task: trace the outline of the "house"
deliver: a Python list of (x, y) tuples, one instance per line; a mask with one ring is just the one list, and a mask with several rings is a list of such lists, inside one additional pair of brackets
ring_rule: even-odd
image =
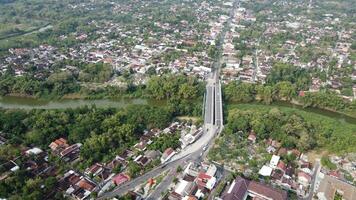
[(340, 172), (336, 170), (333, 170), (329, 172), (328, 175), (333, 177), (336, 178), (340, 178), (341, 176)]
[(51, 143), (49, 146), (52, 151), (56, 153), (57, 153), (63, 150), (69, 146), (67, 142), (68, 141), (63, 138), (59, 138), (52, 142)]
[(270, 145), (266, 148), (266, 151), (269, 153), (274, 153), (276, 150), (276, 148)]
[(253, 181), (251, 181), (241, 177), (237, 177), (232, 183), (226, 193), (223, 194), (222, 197), (223, 200), (242, 200), (249, 199), (270, 200), (287, 200), (287, 192), (285, 191), (273, 188), (271, 186), (260, 183)]
[(78, 144), (74, 144), (66, 148), (62, 151), (59, 153), (61, 154), (59, 154), (62, 159), (67, 162), (71, 162), (75, 160), (79, 157), (80, 149), (82, 145), (81, 143), (76, 143)]
[(166, 162), (177, 153), (171, 148), (167, 148), (164, 152), (161, 157), (161, 163), (165, 163)]
[(196, 183), (183, 180), (180, 180), (176, 187), (174, 191), (175, 193), (180, 195), (182, 197), (189, 195), (190, 195), (196, 192), (197, 189), (196, 184)]
[(198, 187), (201, 191), (204, 187), (205, 188), (209, 190), (212, 190), (214, 187), (216, 183), (216, 181), (217, 181), (215, 177), (209, 175), (203, 172), (202, 172), (198, 174), (196, 181), (198, 185)]
[(280, 159), (280, 156), (274, 155), (272, 155), (272, 157), (270, 161), (270, 167), (274, 169), (276, 168)]
[(135, 148), (140, 151), (145, 151), (147, 147), (147, 141), (143, 140), (144, 141), (141, 141), (133, 146), (135, 147)]
[(64, 177), (59, 180), (58, 184), (57, 189), (61, 191), (65, 191), (65, 194), (71, 196), (75, 199), (82, 200), (88, 198), (91, 193), (96, 189), (96, 184), (92, 181), (85, 177), (79, 174), (72, 170), (70, 170), (64, 174)]
[(259, 171), (259, 174), (263, 176), (271, 176), (272, 170), (274, 170), (270, 167), (265, 165), (263, 166), (262, 167)]
[(322, 179), (318, 188), (317, 192), (317, 196), (319, 200), (324, 200), (335, 199), (335, 197), (336, 193), (337, 193), (342, 196), (342, 200), (352, 200), (356, 199), (356, 187), (343, 181), (339, 180), (338, 179), (325, 174), (321, 173), (321, 177)]
[(44, 152), (43, 151), (43, 150), (37, 147), (35, 147), (26, 151), (25, 152), (26, 155), (38, 155)]
[(145, 166), (151, 161), (151, 160), (144, 156), (140, 155), (138, 156), (134, 159), (134, 163), (135, 162), (139, 164), (144, 167)]
[(284, 162), (280, 160), (278, 163), (276, 168), (281, 170), (281, 171), (285, 172), (287, 168), (286, 167), (285, 163)]
[(96, 163), (90, 167), (86, 169), (84, 173), (89, 176), (92, 175), (95, 177), (96, 176), (101, 173), (104, 169), (102, 164), (98, 163)]
[(81, 200), (88, 198), (91, 193), (93, 192), (96, 187), (96, 184), (86, 178), (81, 178), (81, 180), (75, 185), (70, 187), (66, 192), (72, 194), (70, 195), (76, 199)]
[(123, 160), (120, 156), (116, 156), (113, 160), (109, 162), (106, 166), (108, 169), (113, 170), (120, 166), (121, 167), (126, 167), (127, 163), (127, 161)]
[(199, 172), (200, 172), (199, 165), (199, 164), (194, 162), (190, 162), (184, 171), (184, 174), (194, 177), (198, 176)]
[(281, 170), (277, 169), (275, 171), (274, 169), (271, 175), (271, 178), (276, 181), (280, 181), (283, 176), (283, 172)]
[(118, 186), (130, 180), (130, 177), (127, 175), (123, 173), (121, 173), (117, 175), (112, 178), (113, 183)]
[(304, 186), (308, 186), (310, 184), (312, 177), (308, 174), (302, 171), (299, 171), (297, 177), (298, 175), (298, 183), (302, 184)]
[(125, 161), (129, 158), (130, 158), (135, 154), (130, 150), (126, 149), (126, 150), (121, 153), (121, 154), (116, 157), (116, 159), (123, 161)]

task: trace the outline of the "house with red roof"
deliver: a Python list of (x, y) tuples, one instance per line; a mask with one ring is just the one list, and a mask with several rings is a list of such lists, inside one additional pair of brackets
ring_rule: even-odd
[(164, 152), (161, 157), (161, 163), (165, 163), (166, 162), (177, 153), (171, 148), (167, 148)]
[(312, 177), (308, 174), (302, 171), (298, 172), (298, 183), (302, 184), (304, 186), (308, 186), (310, 184)]
[(279, 169), (284, 172), (286, 171), (286, 165), (285, 164), (281, 159), (278, 163), (276, 168)]
[(60, 139), (57, 139), (50, 144), (49, 146), (51, 150), (55, 153), (58, 153), (63, 150), (69, 146), (67, 142), (68, 141), (63, 138), (58, 138)]
[(198, 188), (201, 189), (205, 188), (209, 190), (213, 189), (215, 185), (217, 180), (216, 179), (216, 178), (207, 174), (203, 172), (200, 172), (197, 177), (196, 179), (197, 185), (198, 183)]
[(121, 174), (118, 174), (112, 178), (113, 183), (118, 186), (130, 180), (130, 177), (127, 175), (123, 173), (119, 173)]

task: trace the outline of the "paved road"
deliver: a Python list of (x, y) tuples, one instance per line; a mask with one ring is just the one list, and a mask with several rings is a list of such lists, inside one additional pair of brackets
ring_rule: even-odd
[(215, 86), (215, 125), (219, 127), (222, 127), (223, 125), (223, 115), (222, 98), (221, 87), (220, 80)]
[[(221, 85), (219, 79), (221, 56), (221, 52), (219, 56), (213, 64), (213, 72), (208, 76), (207, 80), (205, 104), (204, 121), (204, 135), (191, 145), (190, 145), (174, 156), (169, 163), (161, 165), (147, 173), (116, 188), (112, 191), (106, 193), (97, 199), (108, 199), (125, 193), (144, 183), (149, 179), (157, 176), (168, 169), (175, 169), (175, 166), (182, 165), (186, 162), (203, 160), (207, 153), (203, 149), (207, 150), (212, 146), (215, 135), (222, 131), (223, 123), (223, 115)], [(165, 191), (172, 181), (174, 176), (163, 179), (163, 183), (157, 189), (158, 191), (152, 194), (148, 199), (159, 199), (161, 191)], [(229, 27), (236, 8), (236, 4), (231, 12), (231, 16), (219, 39), (221, 44), (217, 47), (220, 51), (226, 34), (226, 31)]]
[(309, 192), (307, 196), (303, 198), (300, 199), (304, 200), (312, 200), (312, 199), (314, 192), (315, 185), (317, 178), (317, 176), (320, 170), (320, 161), (317, 161), (314, 168), (313, 176), (312, 176), (313, 178), (312, 183), (310, 187)]
[[(144, 183), (151, 178), (155, 177), (159, 175), (163, 172), (167, 170), (172, 169), (179, 165), (181, 165), (186, 161), (190, 159), (186, 157), (176, 160), (172, 161), (166, 164), (159, 166), (155, 168), (149, 172), (138, 177), (137, 178), (125, 183), (119, 187), (115, 188), (113, 191), (105, 193), (105, 194), (98, 198), (96, 199), (109, 199), (115, 197), (115, 196), (124, 194), (127, 192)], [(197, 154), (193, 154), (192, 156), (197, 156)]]
[(144, 199), (149, 200), (157, 200), (161, 198), (162, 193), (163, 193), (167, 190), (169, 186), (173, 181), (176, 175), (176, 168), (172, 168), (167, 175), (162, 181), (158, 186), (156, 186), (155, 190), (146, 198)]
[(153, 178), (157, 176), (168, 169), (172, 169), (179, 165), (183, 166), (184, 162), (188, 162), (194, 160), (200, 159), (203, 151), (204, 146), (210, 142), (216, 134), (218, 130), (215, 126), (209, 124), (209, 131), (206, 131), (206, 133), (194, 143), (185, 148), (184, 150), (172, 157), (171, 161), (165, 164), (159, 166), (155, 168), (149, 172), (120, 186), (116, 188), (112, 191), (104, 194), (98, 199), (108, 199), (120, 195), (124, 194), (128, 191), (132, 190), (136, 187), (146, 182), (149, 178)]
[[(204, 123), (207, 124), (213, 124), (213, 106), (214, 100), (213, 102), (214, 94), (214, 87), (208, 83), (206, 89), (206, 93), (205, 110), (205, 117), (204, 115), (205, 120)], [(208, 82), (210, 81), (208, 78)]]

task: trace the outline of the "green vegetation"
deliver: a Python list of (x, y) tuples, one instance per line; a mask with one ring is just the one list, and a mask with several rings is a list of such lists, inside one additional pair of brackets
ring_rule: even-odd
[(297, 90), (307, 90), (311, 82), (311, 79), (310, 74), (307, 70), (298, 68), (290, 64), (280, 63), (275, 63), (270, 73), (267, 78), (267, 84), (270, 85), (275, 85), (280, 82), (283, 81), (287, 81), (295, 85)]
[(204, 91), (204, 85), (201, 81), (200, 83), (197, 78), (184, 76), (185, 75), (165, 75), (160, 77), (153, 77), (148, 81), (147, 88), (147, 92), (150, 97), (160, 100), (161, 99), (195, 99), (202, 96)]
[[(29, 111), (19, 110), (1, 110), (0, 115), (0, 131), (5, 138), (8, 139), (8, 144), (0, 146), (0, 161), (5, 162), (20, 156), (22, 150), (27, 146), (37, 146), (45, 150), (52, 141), (61, 137), (68, 138), (69, 144), (78, 143), (83, 143), (80, 153), (80, 157), (81, 161), (76, 166), (69, 166), (69, 164), (62, 161), (57, 157), (50, 156), (49, 159), (51, 163), (56, 165), (59, 175), (60, 175), (70, 168), (82, 170), (97, 162), (107, 162), (111, 160), (126, 149), (130, 148), (138, 141), (144, 130), (154, 128), (164, 129), (176, 116), (169, 105), (158, 107), (142, 105), (135, 105), (122, 109), (109, 108), (101, 109), (94, 107), (83, 107), (75, 109), (55, 110), (33, 110)], [(52, 190), (55, 182), (51, 184), (55, 179), (52, 177), (47, 179), (37, 178), (33, 179), (25, 170), (19, 170), (4, 181), (0, 182), (0, 195), (3, 197), (17, 197), (21, 199), (43, 199), (45, 194)], [(153, 142), (149, 148), (163, 151), (169, 147), (175, 148), (179, 146), (179, 133), (171, 135), (164, 135)], [(148, 164), (144, 169), (135, 162), (129, 162), (127, 169), (130, 176), (135, 177), (157, 165), (160, 161), (157, 159)], [(121, 166), (114, 170), (117, 172), (121, 170)], [(47, 184), (40, 188), (39, 184)], [(5, 172), (0, 167), (0, 172)]]
[(111, 66), (107, 64), (102, 63), (98, 63), (96, 64), (90, 64), (86, 65), (84, 69), (79, 73), (79, 80), (85, 82), (100, 82), (102, 83), (107, 81), (111, 78), (113, 71)]
[(328, 157), (326, 156), (322, 156), (321, 161), (322, 166), (323, 166), (330, 170), (334, 170), (338, 168), (337, 167), (336, 164), (332, 163)]
[(304, 95), (298, 95), (298, 91), (295, 85), (288, 81), (282, 81), (272, 85), (258, 85), (247, 83), (243, 83), (231, 82), (223, 87), (224, 99), (230, 102), (247, 103), (257, 101), (261, 102), (265, 104), (270, 104), (274, 101), (286, 101), (294, 103), (296, 102), (304, 107), (313, 107), (346, 113), (353, 116), (356, 114), (356, 107), (355, 101), (352, 102), (345, 100), (337, 94), (333, 92), (328, 90), (317, 92), (304, 92)]
[[(257, 133), (258, 131), (261, 138), (266, 136), (263, 134), (267, 134), (283, 141), (286, 146), (295, 145), (301, 148), (308, 149), (325, 149), (331, 152), (340, 153), (351, 152), (355, 152), (356, 142), (355, 134), (356, 130), (356, 125), (318, 114), (304, 111), (298, 109), (285, 107), (278, 107), (269, 105), (245, 104), (231, 105), (229, 109), (228, 125), (226, 127), (252, 129)], [(234, 123), (230, 125), (229, 119), (234, 119), (234, 116), (239, 116), (239, 115), (243, 116)], [(277, 113), (280, 118), (275, 118), (275, 122), (273, 118)], [(288, 140), (297, 137), (300, 140)], [(283, 123), (283, 120), (287, 120), (288, 125)], [(257, 119), (260, 117), (265, 117), (260, 119), (260, 121), (253, 119)], [(276, 127), (278, 123), (281, 127)], [(275, 127), (278, 129), (270, 129)], [(307, 130), (304, 129), (308, 126)]]
[[(15, 174), (5, 180), (0, 182), (0, 195), (3, 197), (11, 196), (13, 200), (14, 199), (44, 199), (49, 192), (54, 189), (56, 182), (55, 177), (51, 177), (44, 179), (39, 177), (33, 178), (27, 178), (31, 176), (27, 171), (23, 169), (24, 170), (19, 170), (15, 172)], [(56, 195), (54, 199), (64, 199), (60, 195)]]
[(149, 147), (149, 149), (155, 150), (159, 150), (160, 152), (164, 152), (167, 148), (171, 147), (171, 148), (175, 149), (179, 147), (180, 147), (180, 140), (179, 142), (180, 134), (178, 133), (176, 133), (172, 135), (170, 134), (169, 136), (168, 134), (161, 136), (152, 143)]
[(38, 79), (34, 79), (29, 76), (24, 76), (16, 77), (13, 72), (10, 71), (0, 76), (0, 95), (10, 95), (14, 94), (24, 96), (29, 96), (41, 98), (59, 99), (65, 95), (76, 94), (88, 98), (117, 98), (125, 96), (128, 97), (146, 97), (161, 100), (163, 99), (175, 101), (194, 100), (203, 96), (204, 88), (204, 83), (193, 77), (189, 77), (182, 75), (165, 75), (160, 77), (154, 76), (148, 81), (147, 86), (135, 86), (131, 84), (126, 87), (114, 86), (103, 86), (93, 87), (84, 85), (79, 82), (102, 83), (108, 80), (113, 73), (111, 67), (103, 63), (89, 64), (70, 62), (71, 64), (75, 64), (82, 69), (79, 74), (77, 74), (67, 71), (59, 71), (51, 74), (46, 80)]
[(334, 200), (343, 200), (343, 196), (338, 192), (336, 191), (335, 195)]

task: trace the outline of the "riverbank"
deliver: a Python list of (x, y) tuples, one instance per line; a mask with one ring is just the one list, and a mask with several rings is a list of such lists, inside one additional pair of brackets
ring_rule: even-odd
[(356, 125), (356, 117), (339, 112), (335, 112), (335, 111), (317, 108), (311, 107), (303, 107), (303, 105), (295, 104), (289, 102), (281, 101), (277, 101), (279, 102), (274, 102), (269, 105), (264, 104), (259, 102), (245, 103), (237, 103), (231, 102), (227, 103), (227, 109), (237, 108), (246, 109), (266, 109), (277, 108), (290, 112), (296, 111), (305, 113), (310, 113), (338, 120), (338, 121), (345, 122)]
[(160, 101), (141, 98), (131, 99), (126, 98), (110, 99), (93, 99), (95, 100), (87, 99), (66, 99), (54, 100), (38, 99), (30, 97), (7, 96), (5, 97), (0, 97), (0, 108), (9, 109), (23, 109), (27, 110), (36, 109), (60, 109), (75, 108), (85, 106), (91, 106), (95, 105), (96, 107), (105, 108), (109, 107), (120, 108), (125, 107), (131, 105), (165, 105), (165, 101)]
[(281, 105), (266, 105), (255, 103), (243, 104), (233, 104), (227, 105), (227, 112), (236, 109), (244, 111), (249, 111), (258, 113), (260, 112), (264, 112), (268, 113), (271, 109), (279, 109), (282, 113), (291, 114), (295, 114), (302, 117), (305, 122), (311, 124), (317, 132), (315, 132), (317, 138), (325, 140), (322, 146), (319, 146), (320, 149), (313, 149), (316, 150), (341, 153), (349, 152), (353, 152), (355, 149), (355, 139), (354, 141), (356, 130), (356, 119), (341, 115), (337, 113), (333, 113), (333, 115), (330, 115), (329, 111), (321, 110), (317, 112), (313, 112), (308, 109), (304, 109), (289, 107)]

